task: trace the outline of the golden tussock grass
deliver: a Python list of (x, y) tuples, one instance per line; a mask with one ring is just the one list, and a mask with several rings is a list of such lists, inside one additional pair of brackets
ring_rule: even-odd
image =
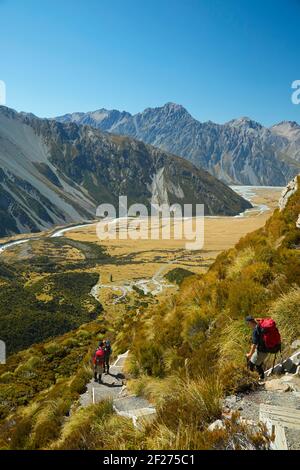
[(269, 314), (275, 320), (280, 331), (282, 336), (282, 341), (286, 346), (291, 344), (295, 340), (300, 338), (300, 287), (294, 287), (288, 292), (282, 295), (275, 301), (270, 309)]

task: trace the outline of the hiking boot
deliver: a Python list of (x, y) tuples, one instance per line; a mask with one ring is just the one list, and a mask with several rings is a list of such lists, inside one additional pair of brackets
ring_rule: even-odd
[(264, 380), (265, 376), (263, 367), (261, 366), (256, 366), (257, 372), (259, 373), (260, 379), (260, 380)]

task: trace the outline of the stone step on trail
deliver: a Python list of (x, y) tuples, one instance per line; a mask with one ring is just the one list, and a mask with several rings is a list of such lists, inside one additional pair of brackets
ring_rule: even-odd
[(153, 418), (156, 414), (156, 409), (146, 400), (140, 397), (133, 395), (119, 398), (115, 399), (113, 402), (113, 406), (115, 411), (118, 415), (132, 419), (135, 426), (139, 428), (140, 422)]
[(119, 369), (124, 370), (125, 363), (128, 356), (129, 352), (126, 352), (125, 354), (119, 355), (114, 364), (112, 367)]
[(105, 399), (112, 400), (117, 397), (118, 397), (123, 387), (124, 376), (119, 372), (121, 371), (113, 366), (110, 369), (110, 374), (102, 374), (102, 378), (101, 383), (94, 381), (94, 377), (91, 381), (87, 386), (87, 390), (80, 398), (80, 404), (83, 406), (87, 406), (91, 404), (96, 404)]

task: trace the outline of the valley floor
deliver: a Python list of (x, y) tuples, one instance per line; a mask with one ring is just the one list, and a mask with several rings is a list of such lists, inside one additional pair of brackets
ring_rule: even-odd
[(278, 200), (283, 188), (269, 187), (247, 187), (242, 186), (233, 188), (251, 201), (254, 208), (236, 217), (205, 217), (204, 226), (204, 245), (202, 250), (189, 250), (185, 249), (186, 239), (175, 240), (173, 236), (170, 240), (117, 240), (99, 240), (96, 231), (96, 225), (82, 227), (66, 232), (66, 237), (79, 241), (87, 241), (101, 244), (113, 258), (119, 261), (115, 263), (107, 263), (101, 266), (101, 284), (103, 288), (111, 292), (117, 293), (120, 300), (135, 286), (141, 289), (146, 293), (150, 291), (155, 295), (170, 292), (170, 287), (163, 277), (167, 272), (175, 268), (183, 268), (197, 274), (204, 273), (222, 251), (231, 248), (245, 235), (262, 227), (278, 205)]
[[(175, 290), (173, 285), (167, 282), (164, 276), (175, 268), (181, 268), (197, 274), (204, 273), (222, 251), (233, 247), (241, 237), (263, 226), (277, 206), (282, 188), (274, 187), (260, 187), (236, 186), (232, 188), (252, 203), (254, 208), (236, 217), (205, 217), (204, 224), (204, 247), (200, 250), (186, 250), (186, 238), (176, 239), (172, 235), (172, 228), (170, 240), (157, 240), (150, 239), (150, 229), (145, 225), (142, 229), (146, 235), (145, 239), (134, 240), (129, 238), (124, 240), (99, 240), (97, 233), (97, 224), (91, 224), (53, 230), (46, 233), (17, 236), (10, 240), (2, 239), (0, 243), (16, 242), (15, 247), (11, 246), (6, 250), (0, 246), (0, 251), (3, 258), (15, 257), (21, 256), (26, 246), (26, 239), (34, 238), (63, 237), (79, 242), (90, 242), (101, 245), (112, 258), (105, 261), (92, 269), (99, 274), (99, 283), (92, 292), (95, 298), (99, 298), (103, 304), (117, 303), (125, 298), (133, 289), (137, 289), (147, 294), (151, 293), (156, 296), (168, 294)], [(119, 226), (119, 231), (126, 230), (132, 231), (130, 220), (123, 220)], [(197, 229), (193, 218), (192, 230)]]

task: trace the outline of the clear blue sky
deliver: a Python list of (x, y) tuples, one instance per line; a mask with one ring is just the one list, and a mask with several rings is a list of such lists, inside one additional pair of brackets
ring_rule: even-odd
[(184, 105), (197, 119), (224, 122), (238, 116), (249, 116), (267, 125), (283, 120), (300, 120), (300, 106), (291, 104), (291, 83), (300, 77), (300, 0), (0, 0), (0, 80), (5, 80), (7, 87), (7, 106), (34, 113), (40, 116), (54, 116), (69, 112), (94, 110), (102, 107), (138, 112), (148, 107), (160, 106), (169, 101)]

